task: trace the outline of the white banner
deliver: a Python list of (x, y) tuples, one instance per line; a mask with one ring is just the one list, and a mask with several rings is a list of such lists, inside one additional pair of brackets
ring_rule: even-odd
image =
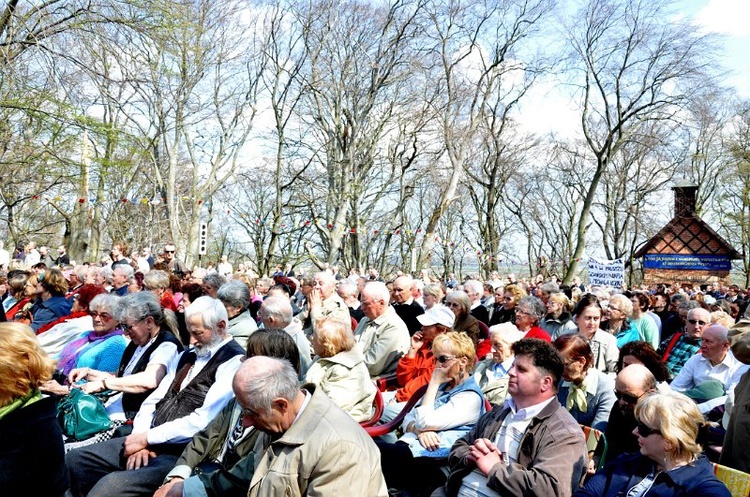
[(588, 279), (590, 285), (607, 286), (615, 288), (621, 288), (624, 280), (624, 259), (619, 259), (608, 261), (601, 261), (590, 258), (588, 264)]

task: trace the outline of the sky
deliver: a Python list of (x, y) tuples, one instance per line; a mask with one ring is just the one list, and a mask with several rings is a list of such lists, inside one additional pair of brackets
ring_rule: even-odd
[(690, 17), (707, 31), (724, 35), (723, 51), (722, 64), (733, 73), (727, 79), (727, 84), (735, 87), (743, 98), (750, 98), (750, 57), (746, 54), (750, 43), (750, 0), (682, 0), (678, 3), (683, 5), (685, 15)]

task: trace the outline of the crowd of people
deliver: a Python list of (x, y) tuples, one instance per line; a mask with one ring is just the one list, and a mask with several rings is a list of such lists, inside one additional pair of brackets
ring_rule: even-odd
[[(107, 261), (77, 265), (60, 246), (56, 258), (31, 242), (10, 255), (0, 247), (0, 488), (9, 495), (75, 496), (350, 495), (372, 496), (617, 495), (728, 496), (729, 490), (713, 475), (712, 461), (750, 473), (750, 457), (744, 449), (750, 401), (750, 293), (733, 285), (662, 285), (628, 290), (563, 284), (555, 278), (519, 279), (494, 272), (485, 280), (398, 273), (384, 279), (375, 270), (351, 272), (345, 276), (324, 268), (298, 274), (286, 266), (263, 278), (222, 258), (217, 267), (188, 269), (171, 243), (154, 255), (147, 249), (132, 253), (125, 242), (114, 242)], [(109, 427), (81, 439), (63, 433), (56, 406), (78, 390), (99, 395), (110, 420)], [(586, 445), (582, 425), (602, 432), (609, 443), (605, 462)]]

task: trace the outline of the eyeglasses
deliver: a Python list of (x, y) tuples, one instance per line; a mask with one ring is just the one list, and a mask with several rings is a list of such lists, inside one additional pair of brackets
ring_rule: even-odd
[(440, 355), (442, 356), (435, 357), (436, 362), (443, 364), (451, 360), (456, 359), (456, 356), (446, 355)]
[(622, 309), (617, 308), (610, 305), (608, 308), (609, 310), (613, 311), (617, 311), (621, 313), (623, 313)]
[(257, 418), (258, 416), (258, 412), (248, 408), (243, 408), (241, 412), (241, 416), (246, 416), (252, 418)]
[(524, 310), (518, 309), (517, 308), (516, 313), (517, 316), (520, 315), (532, 316), (532, 314)]
[(121, 325), (120, 325), (123, 330), (126, 331), (130, 332), (135, 325), (143, 321), (143, 319), (142, 319), (135, 321), (133, 324), (121, 323)]
[(460, 307), (460, 304), (459, 304), (455, 302), (446, 302), (445, 306), (446, 305), (448, 307)]
[(688, 319), (688, 323), (695, 325), (704, 326), (708, 324), (707, 322), (700, 320)]
[(104, 321), (108, 321), (112, 319), (114, 317), (110, 314), (106, 313), (101, 313), (97, 312), (93, 311), (95, 312), (90, 312), (90, 316), (94, 319), (98, 317), (102, 319)]
[(636, 428), (639, 436), (645, 438), (653, 434), (657, 434), (661, 435), (661, 432), (659, 430), (651, 428), (639, 421), (638, 420)]
[(617, 399), (617, 400), (621, 400), (630, 405), (635, 405), (638, 401), (643, 395), (637, 396), (637, 397), (632, 395), (619, 392), (616, 390), (614, 390), (614, 393)]

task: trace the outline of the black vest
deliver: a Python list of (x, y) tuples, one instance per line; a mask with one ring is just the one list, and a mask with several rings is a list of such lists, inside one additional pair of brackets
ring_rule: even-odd
[[(154, 341), (141, 356), (131, 372), (131, 375), (145, 371), (153, 352), (165, 341), (176, 345), (179, 352), (183, 352), (183, 346), (171, 331), (162, 328)], [(122, 398), (123, 409), (127, 419), (134, 419), (144, 400), (152, 393), (154, 389), (149, 390), (141, 393), (123, 393)], [(117, 377), (122, 377), (125, 369), (130, 361), (136, 350), (137, 346), (131, 341), (124, 351), (117, 373)]]
[(152, 427), (187, 416), (203, 405), (207, 393), (215, 381), (216, 372), (219, 366), (228, 360), (238, 355), (244, 355), (244, 350), (235, 340), (231, 340), (215, 352), (204, 368), (194, 377), (186, 387), (180, 390), (180, 385), (186, 376), (189, 369), (195, 362), (196, 356), (194, 352), (183, 353), (179, 360), (174, 379), (166, 395), (156, 404)]

